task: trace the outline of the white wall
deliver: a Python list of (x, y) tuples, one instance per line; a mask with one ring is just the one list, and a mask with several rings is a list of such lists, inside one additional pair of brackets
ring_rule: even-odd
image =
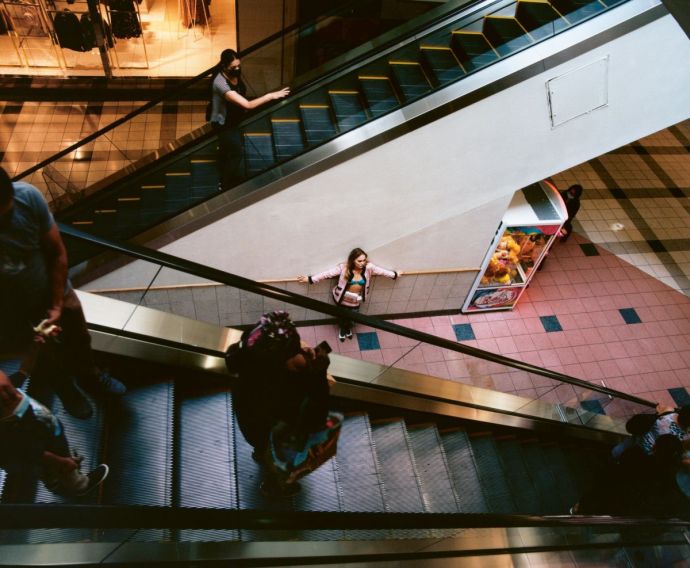
[[(316, 272), (343, 260), (353, 246), (363, 247), (377, 264), (402, 270), (478, 267), (515, 189), (525, 186), (690, 117), (690, 42), (671, 16), (667, 16), (499, 93), (347, 161), (166, 246), (165, 252), (255, 279), (291, 278), (298, 274)], [(608, 105), (552, 129), (546, 93), (546, 81), (609, 56)], [(131, 284), (138, 272), (131, 266), (93, 282), (90, 287), (113, 287)]]

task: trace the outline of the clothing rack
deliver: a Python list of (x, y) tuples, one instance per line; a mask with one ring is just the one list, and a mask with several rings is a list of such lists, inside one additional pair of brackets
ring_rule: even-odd
[[(8, 35), (12, 36), (15, 49), (22, 64), (28, 67), (62, 67), (62, 62), (60, 54), (56, 47), (56, 39), (53, 32), (52, 26), (43, 4), (37, 0), (0, 0), (0, 6), (3, 10), (4, 19), (9, 23)], [(55, 59), (55, 64), (41, 62), (37, 63), (31, 61), (31, 51), (38, 48), (31, 43), (36, 42), (40, 43), (39, 49), (45, 50), (47, 40)]]
[(118, 67), (122, 69), (128, 68), (133, 69), (141, 68), (148, 69), (149, 63), (138, 1), (134, 0), (107, 0), (104, 5), (109, 26), (115, 38), (120, 39), (136, 39), (141, 38), (144, 56), (144, 65), (123, 65), (120, 61), (117, 49), (113, 49)]
[[(178, 36), (181, 37), (184, 35), (179, 33), (181, 27), (187, 30), (191, 29), (195, 37), (194, 41), (201, 39), (208, 32), (210, 35), (210, 28), (209, 24), (210, 14), (210, 0), (178, 0), (178, 9), (179, 13), (178, 26)], [(197, 38), (197, 24), (202, 25), (202, 33)]]
[(19, 49), (17, 38), (13, 27), (11, 17), (4, 7), (4, 3), (0, 2), (0, 54), (5, 55), (11, 53), (11, 50), (4, 47), (7, 43), (11, 44), (16, 56), (16, 61), (5, 61), (4, 59), (0, 60), (0, 65), (7, 66), (24, 66), (25, 64)]

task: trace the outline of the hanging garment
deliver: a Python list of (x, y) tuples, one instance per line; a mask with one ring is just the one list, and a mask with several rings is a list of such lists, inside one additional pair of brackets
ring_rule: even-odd
[(92, 21), (90, 13), (83, 13), (80, 19), (80, 26), (85, 50), (89, 50), (97, 46), (95, 28), (96, 25), (101, 26), (105, 41), (108, 47), (113, 48), (114, 44), (113, 36), (109, 25), (101, 19), (100, 14), (97, 14), (96, 24), (92, 23)]
[(54, 27), (58, 41), (61, 47), (77, 51), (87, 51), (83, 44), (82, 31), (79, 20), (75, 14), (66, 8), (65, 10), (54, 15)]
[(112, 32), (115, 37), (125, 39), (130, 38), (141, 37), (142, 30), (133, 0), (109, 0), (110, 11), (112, 28)]
[(0, 35), (8, 35), (9, 31), (13, 31), (12, 25), (9, 16), (4, 8), (0, 6)]

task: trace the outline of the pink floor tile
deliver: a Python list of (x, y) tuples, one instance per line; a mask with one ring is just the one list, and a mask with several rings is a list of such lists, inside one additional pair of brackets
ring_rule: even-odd
[(580, 363), (590, 363), (596, 361), (596, 358), (589, 345), (580, 345), (578, 346), (574, 346), (573, 349), (575, 356)]
[(384, 360), (382, 354), (379, 350), (369, 350), (360, 352), (362, 360), (371, 362), (375, 363), (384, 364)]
[(552, 350), (545, 350), (540, 352), (540, 354), (544, 367), (548, 369), (554, 369), (554, 367), (562, 365), (561, 362), (556, 351)]
[(405, 349), (398, 347), (391, 348), (382, 348), (380, 351), (383, 357), (383, 362), (387, 365), (394, 365), (398, 360), (402, 358), (406, 351)]
[(453, 360), (451, 361), (446, 361), (446, 366), (451, 377), (456, 378), (461, 377), (465, 378), (470, 376), (470, 371), (467, 364), (464, 360)]
[(507, 355), (513, 354), (519, 351), (519, 349), (515, 339), (512, 337), (501, 337), (497, 339), (497, 343), (500, 354)]
[(400, 346), (400, 336), (390, 333), (381, 331), (377, 331), (377, 335), (379, 340), (380, 347), (396, 347)]
[(428, 363), (433, 362), (442, 362), (445, 360), (444, 355), (444, 350), (438, 347), (430, 345), (422, 345), (421, 348), (423, 356), (423, 360)]
[(439, 378), (446, 379), (450, 379), (451, 375), (445, 362), (435, 362), (431, 363), (427, 363), (427, 367), (428, 373), (432, 376)]
[(472, 329), (476, 338), (479, 339), (484, 339), (494, 337), (491, 329), (492, 324), (488, 322), (480, 322), (476, 323), (472, 323)]
[(545, 332), (541, 333), (534, 333), (530, 336), (535, 347), (539, 351), (547, 350), (551, 350), (553, 346), (551, 341), (551, 337), (555, 333), (548, 333)]

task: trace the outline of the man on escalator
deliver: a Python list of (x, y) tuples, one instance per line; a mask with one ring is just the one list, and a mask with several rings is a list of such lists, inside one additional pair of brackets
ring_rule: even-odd
[(19, 361), (2, 361), (0, 365), (0, 426), (0, 467), (11, 474), (17, 474), (23, 477), (29, 476), (40, 479), (49, 491), (64, 497), (77, 497), (85, 495), (93, 490), (105, 480), (109, 470), (107, 465), (101, 464), (85, 475), (80, 470), (83, 457), (71, 451), (62, 423), (50, 410), (15, 386), (12, 382), (24, 383), (27, 373), (17, 370), (9, 376), (4, 371), (11, 371), (13, 366), (19, 367)]
[(12, 182), (5, 170), (0, 167), (0, 312), (3, 324), (0, 330), (0, 352), (23, 351), (31, 342), (37, 327), (51, 328), (54, 334), (59, 334), (59, 361), (66, 372), (56, 374), (61, 378), (52, 385), (67, 411), (75, 417), (85, 419), (92, 415), (92, 409), (88, 400), (77, 385), (92, 392), (116, 395), (124, 394), (127, 390), (122, 383), (97, 367), (93, 358), (89, 335), (81, 304), (67, 277), (67, 253), (56, 224), (41, 193), (36, 187), (24, 182)]

